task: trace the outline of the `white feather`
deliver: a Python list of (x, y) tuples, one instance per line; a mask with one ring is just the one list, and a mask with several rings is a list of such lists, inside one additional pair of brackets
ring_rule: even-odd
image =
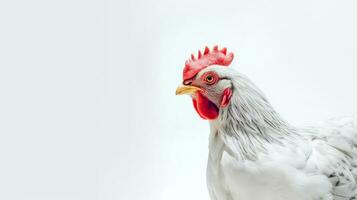
[(230, 69), (213, 66), (204, 70), (214, 70), (222, 76), (229, 78), (228, 86), (233, 88), (233, 96), (228, 107), (220, 110), (220, 115), (218, 119), (210, 122), (211, 128), (209, 149), (210, 149), (207, 168), (207, 183), (211, 199), (217, 200), (344, 200), (357, 199), (357, 117), (330, 120), (313, 127), (296, 128), (287, 123), (278, 115), (264, 96), (247, 78)]

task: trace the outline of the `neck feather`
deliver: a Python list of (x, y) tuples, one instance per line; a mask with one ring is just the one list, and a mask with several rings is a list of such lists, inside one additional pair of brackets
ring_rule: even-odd
[(292, 126), (285, 122), (273, 108), (261, 91), (249, 80), (245, 77), (241, 75), (237, 75), (232, 81), (233, 96), (228, 107), (220, 110), (220, 115), (218, 121), (218, 133), (225, 143), (229, 151), (233, 152), (240, 159), (256, 160), (259, 153), (266, 152), (266, 146), (274, 143), (283, 145), (284, 142), (288, 140), (292, 140), (296, 134), (296, 130)]

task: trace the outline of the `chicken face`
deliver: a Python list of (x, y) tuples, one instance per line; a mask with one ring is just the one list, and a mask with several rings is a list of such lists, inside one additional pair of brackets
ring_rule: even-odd
[(187, 94), (191, 95), (194, 107), (201, 118), (209, 120), (215, 120), (219, 115), (219, 110), (225, 108), (229, 103), (230, 99), (232, 95), (231, 83), (230, 79), (226, 75), (226, 68), (221, 66), (214, 65), (201, 70), (194, 79), (184, 81), (184, 85), (177, 88), (176, 95)]
[(186, 61), (183, 73), (183, 86), (178, 87), (176, 91), (176, 95), (187, 94), (191, 94), (194, 107), (198, 113), (203, 119), (212, 120), (216, 119), (219, 115), (220, 110), (228, 105), (232, 94), (231, 83), (227, 75), (227, 68), (231, 63), (234, 57), (233, 53), (228, 53), (226, 48), (219, 49), (218, 46), (214, 46), (211, 50), (206, 46), (202, 54), (201, 51), (198, 51), (197, 59), (192, 53), (190, 59)]

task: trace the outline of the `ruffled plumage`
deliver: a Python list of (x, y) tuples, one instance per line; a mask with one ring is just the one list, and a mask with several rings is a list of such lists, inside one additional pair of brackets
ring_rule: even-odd
[(231, 75), (233, 94), (230, 105), (226, 108), (220, 110), (220, 115), (218, 119), (210, 122), (211, 127), (210, 142), (210, 150), (207, 168), (207, 182), (210, 195), (212, 200), (314, 200), (348, 200), (357, 198), (357, 117), (334, 119), (321, 123), (313, 127), (295, 127), (284, 121), (275, 111), (262, 93), (248, 79), (232, 70)]

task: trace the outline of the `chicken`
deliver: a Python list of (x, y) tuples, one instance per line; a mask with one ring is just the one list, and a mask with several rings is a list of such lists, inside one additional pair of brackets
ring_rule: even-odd
[(183, 85), (177, 88), (176, 95), (189, 94), (192, 99), (194, 107), (200, 117), (209, 121), (210, 127), (208, 164), (207, 165), (207, 184), (211, 200), (348, 200), (357, 199), (357, 117), (330, 120), (315, 127), (297, 127), (293, 126), (280, 117), (263, 94), (247, 77), (228, 67), (234, 58), (233, 53), (228, 53), (226, 48), (220, 49), (216, 46), (211, 49), (206, 47), (203, 53), (199, 52), (197, 58), (193, 55), (186, 61), (183, 73)]

